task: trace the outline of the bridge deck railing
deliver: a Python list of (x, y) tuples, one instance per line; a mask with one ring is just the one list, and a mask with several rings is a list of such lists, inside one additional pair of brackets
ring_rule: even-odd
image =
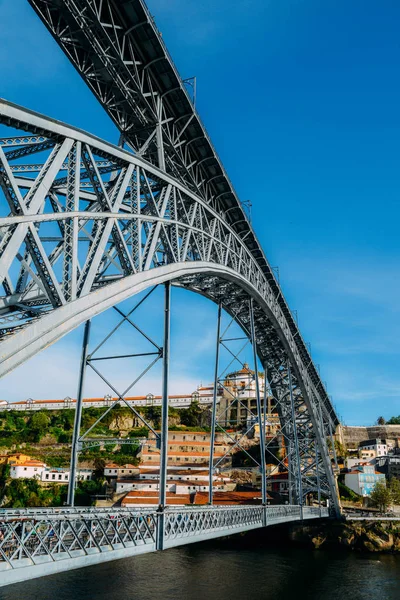
[(330, 516), (327, 508), (291, 506), (258, 506), (248, 505), (224, 507), (169, 507), (162, 513), (152, 508), (117, 509), (95, 508), (63, 508), (2, 510), (0, 516), (0, 571), (57, 562), (66, 559), (84, 558), (121, 551), (124, 556), (156, 550), (158, 546), (159, 528), (163, 527), (163, 547), (165, 548), (222, 536), (284, 522)]

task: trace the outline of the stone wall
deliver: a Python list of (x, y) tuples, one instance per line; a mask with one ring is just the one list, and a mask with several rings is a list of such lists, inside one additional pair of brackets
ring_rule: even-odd
[(376, 425), (367, 427), (357, 426), (344, 426), (340, 425), (337, 429), (335, 436), (338, 441), (345, 445), (348, 449), (353, 448), (357, 448), (361, 441), (375, 438), (390, 439), (400, 439), (400, 425), (381, 425), (383, 426)]

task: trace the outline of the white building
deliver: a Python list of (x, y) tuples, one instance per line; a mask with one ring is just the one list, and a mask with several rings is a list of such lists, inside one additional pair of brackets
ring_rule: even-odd
[[(154, 479), (136, 479), (130, 480), (122, 479), (116, 481), (116, 493), (119, 494), (130, 491), (143, 492), (153, 492), (159, 490), (159, 481)], [(166, 485), (166, 491), (174, 494), (181, 495), (190, 494), (195, 492), (204, 491), (206, 492), (210, 489), (208, 483), (204, 481), (183, 481), (167, 480)], [(230, 485), (225, 481), (221, 480), (214, 480), (213, 485), (213, 489), (217, 491), (229, 491), (235, 487), (235, 483)]]
[(112, 479), (131, 478), (139, 473), (139, 470), (137, 466), (129, 464), (122, 465), (118, 465), (114, 463), (109, 463), (105, 465), (104, 472), (104, 477)]
[(345, 459), (345, 467), (350, 470), (351, 470), (355, 467), (364, 464), (369, 464), (373, 465), (375, 462), (375, 458), (371, 458), (369, 457), (362, 459), (364, 458), (357, 458), (359, 457), (353, 458), (350, 457)]
[[(54, 483), (65, 483), (69, 482), (70, 476), (70, 468), (53, 468), (47, 467), (43, 471), (41, 475), (41, 481), (45, 482)], [(92, 469), (79, 469), (77, 472), (77, 480), (80, 481), (90, 480), (92, 477)]]
[(376, 439), (366, 440), (359, 443), (359, 453), (361, 457), (364, 452), (364, 457), (367, 458), (368, 456), (372, 457), (371, 453), (375, 453), (375, 457), (385, 456), (388, 452), (388, 446), (386, 441), (378, 438)]
[(385, 475), (375, 471), (375, 466), (363, 464), (361, 465), (354, 466), (352, 471), (345, 474), (345, 485), (357, 494), (361, 496), (369, 496), (373, 490), (376, 483), (380, 481), (385, 483)]
[[(29, 399), (13, 402), (8, 402), (4, 400), (0, 400), (0, 412), (12, 410), (23, 411), (48, 410), (53, 410), (74, 409), (76, 405), (76, 399), (68, 396), (60, 399)], [(178, 408), (188, 408), (193, 402), (197, 402), (201, 405), (208, 405), (213, 402), (213, 393), (204, 392), (200, 389), (187, 394), (169, 395), (169, 405)], [(128, 404), (136, 407), (161, 406), (162, 402), (162, 396), (150, 393), (144, 396), (128, 397), (124, 398)], [(108, 407), (118, 399), (108, 394), (103, 397), (87, 398), (83, 398), (83, 408), (101, 408)], [(119, 405), (123, 406), (125, 404), (119, 401)]]
[[(36, 479), (43, 482), (52, 483), (68, 483), (70, 476), (70, 468), (54, 468), (46, 466), (46, 464), (40, 461), (32, 459), (28, 459), (20, 464), (10, 465), (10, 477), (13, 479), (18, 479), (22, 478), (27, 479)], [(77, 478), (79, 481), (90, 480), (92, 477), (92, 471), (89, 469), (79, 469), (77, 472)]]
[(19, 464), (11, 465), (10, 470), (10, 477), (13, 479), (27, 478), (32, 479), (36, 479), (41, 480), (42, 474), (46, 467), (45, 463), (37, 460), (31, 459), (26, 461)]

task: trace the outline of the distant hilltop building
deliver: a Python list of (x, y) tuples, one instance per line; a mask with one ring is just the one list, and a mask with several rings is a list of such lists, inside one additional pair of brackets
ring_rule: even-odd
[[(23, 411), (42, 410), (58, 410), (75, 408), (76, 399), (68, 396), (62, 399), (35, 400), (31, 398), (24, 400), (10, 403), (4, 400), (0, 400), (0, 411), (9, 410), (19, 410)], [(192, 402), (199, 402), (199, 404), (212, 404), (212, 394), (201, 393), (197, 391), (186, 395), (169, 395), (169, 405), (178, 408), (184, 408), (190, 406)], [(150, 393), (144, 396), (125, 397), (126, 402), (135, 406), (141, 407), (152, 406), (161, 406), (161, 396)], [(87, 398), (83, 398), (83, 408), (99, 408), (108, 407), (118, 399), (108, 394), (103, 397)]]
[[(246, 362), (241, 369), (228, 374), (217, 390), (218, 418), (221, 423), (225, 425), (238, 423), (248, 419), (251, 411), (256, 415), (256, 388), (255, 373)], [(76, 399), (68, 396), (62, 399), (28, 399), (10, 403), (5, 400), (0, 400), (0, 411), (11, 410), (29, 411), (38, 410), (59, 410), (75, 408)], [(209, 406), (213, 401), (213, 385), (201, 386), (189, 394), (169, 395), (169, 406), (176, 408), (187, 408), (195, 402), (202, 406)], [(146, 395), (125, 397), (126, 402), (136, 407), (161, 406), (162, 396), (150, 393)], [(106, 395), (102, 397), (84, 398), (83, 403), (83, 408), (93, 407), (98, 408), (108, 407), (118, 399), (110, 395)], [(264, 395), (264, 374), (258, 374), (260, 394)], [(269, 396), (267, 414), (271, 414), (271, 398)]]

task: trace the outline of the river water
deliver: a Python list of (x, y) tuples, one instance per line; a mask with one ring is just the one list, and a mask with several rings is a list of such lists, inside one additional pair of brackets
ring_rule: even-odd
[(400, 600), (400, 556), (319, 551), (289, 547), (275, 547), (271, 542), (247, 541), (242, 538), (231, 539), (191, 545), (158, 553), (134, 557), (31, 581), (0, 589), (0, 600), (232, 600)]

